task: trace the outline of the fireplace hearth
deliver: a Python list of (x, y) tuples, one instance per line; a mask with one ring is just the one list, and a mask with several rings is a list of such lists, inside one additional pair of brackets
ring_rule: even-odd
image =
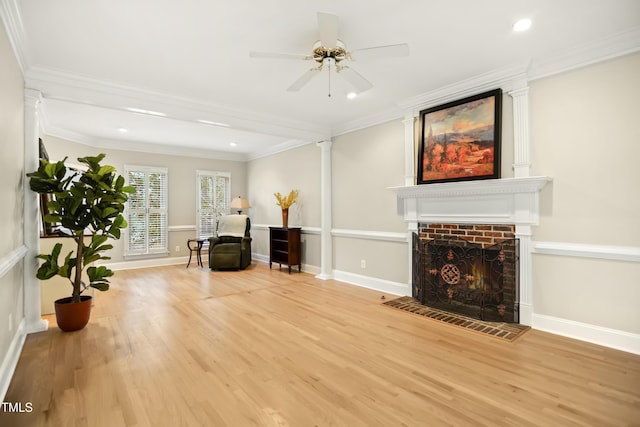
[(433, 224), (421, 229), (420, 235), (414, 233), (413, 246), (413, 297), (424, 305), (482, 320), (515, 323), (519, 323), (518, 271), (519, 251), (519, 240), (513, 237), (513, 226), (505, 225), (475, 225)]

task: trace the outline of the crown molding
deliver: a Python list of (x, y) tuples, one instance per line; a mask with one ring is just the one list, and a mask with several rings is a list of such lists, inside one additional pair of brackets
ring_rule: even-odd
[(640, 51), (640, 26), (628, 30), (603, 39), (581, 45), (569, 51), (564, 51), (555, 55), (544, 57), (527, 64), (521, 64), (490, 71), (472, 78), (441, 87), (434, 90), (405, 99), (397, 103), (396, 109), (392, 107), (373, 115), (341, 124), (333, 129), (332, 137), (348, 133), (404, 117), (407, 112), (415, 116), (422, 110), (499, 87), (506, 91), (510, 91), (528, 86), (528, 82), (619, 57)]
[(265, 149), (252, 152), (248, 154), (246, 160), (250, 161), (255, 160), (273, 155), (284, 152), (306, 145), (313, 143), (315, 141), (294, 140), (290, 140)]
[(288, 141), (275, 147), (251, 153), (244, 158), (255, 159), (279, 153), (310, 143), (356, 131), (406, 117), (407, 114), (417, 115), (423, 109), (499, 87), (506, 91), (526, 87), (529, 81), (546, 77), (640, 51), (640, 27), (636, 27), (601, 40), (581, 45), (570, 50), (534, 60), (529, 63), (498, 69), (403, 100), (374, 114), (343, 123), (330, 129), (312, 123), (296, 121), (246, 109), (219, 105), (173, 95), (91, 78), (45, 67), (29, 67), (24, 32), (16, 0), (0, 0), (0, 12), (27, 86), (37, 89), (45, 94), (45, 98), (84, 103), (123, 110), (129, 107), (134, 107), (164, 112), (172, 119), (194, 122), (194, 117), (229, 124), (232, 129), (285, 137)]
[(565, 51), (532, 61), (527, 74), (530, 80), (535, 80), (540, 79), (597, 63), (634, 53), (640, 51), (640, 26), (636, 26), (628, 30), (594, 42), (579, 45), (570, 50)]
[(44, 134), (50, 136), (85, 145), (97, 148), (102, 148), (112, 150), (117, 150), (187, 157), (203, 158), (244, 162), (248, 160), (246, 155), (242, 154), (194, 148), (190, 147), (147, 143), (137, 141), (105, 139), (93, 137), (59, 128), (51, 127), (43, 128)]
[(17, 0), (0, 0), (0, 16), (5, 26), (7, 35), (22, 73), (24, 75), (29, 66), (29, 62), (27, 52), (27, 45), (25, 41), (24, 28), (17, 4)]
[(338, 125), (332, 129), (332, 137), (338, 136), (357, 131), (392, 121), (404, 118), (403, 110), (396, 106), (392, 106), (382, 110), (374, 114), (370, 115)]
[(277, 116), (239, 108), (225, 106), (126, 85), (114, 82), (100, 80), (59, 70), (39, 66), (29, 67), (25, 75), (25, 80), (28, 87), (36, 88), (45, 94), (45, 98), (93, 105), (126, 111), (132, 107), (162, 112), (169, 118), (196, 123), (199, 118), (229, 124), (231, 129), (304, 140), (311, 142), (328, 138), (330, 134), (330, 130), (312, 123), (287, 119)]
[(399, 107), (406, 111), (411, 111), (414, 116), (421, 110), (483, 92), (498, 88), (508, 91), (518, 88), (526, 84), (526, 66), (522, 65), (517, 65), (490, 71), (477, 76), (435, 89), (435, 90), (418, 95), (404, 100), (398, 103)]

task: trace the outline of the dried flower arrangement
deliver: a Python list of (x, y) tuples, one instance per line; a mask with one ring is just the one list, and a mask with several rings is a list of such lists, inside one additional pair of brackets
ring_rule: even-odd
[(297, 201), (298, 193), (299, 195), (298, 190), (291, 190), (291, 191), (288, 196), (284, 197), (278, 192), (274, 193), (274, 195), (277, 201), (277, 205), (281, 207), (283, 209), (287, 209)]

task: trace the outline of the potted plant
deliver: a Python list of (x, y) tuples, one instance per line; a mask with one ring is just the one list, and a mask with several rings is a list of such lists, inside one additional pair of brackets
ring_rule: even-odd
[[(41, 158), (38, 170), (28, 174), (30, 187), (36, 193), (48, 195), (44, 221), (58, 223), (57, 232), (60, 236), (73, 239), (76, 250), (68, 253), (61, 262), (59, 258), (63, 245), (56, 242), (50, 254), (41, 254), (36, 257), (44, 261), (37, 270), (36, 277), (41, 280), (47, 280), (57, 275), (68, 279), (72, 286), (72, 292), (70, 297), (60, 299), (55, 302), (56, 318), (59, 328), (65, 331), (82, 329), (90, 318), (91, 296), (81, 294), (90, 287), (103, 291), (109, 290), (109, 277), (113, 276), (113, 271), (104, 266), (90, 266), (93, 262), (110, 259), (104, 252), (110, 250), (113, 246), (107, 242), (109, 238), (119, 239), (127, 223), (123, 216), (124, 204), (128, 199), (127, 193), (135, 193), (134, 189), (125, 185), (124, 177), (116, 174), (115, 167), (100, 164), (106, 154), (99, 154), (98, 156), (78, 158), (79, 162), (86, 166), (86, 170), (79, 171), (65, 165), (66, 157), (62, 160), (54, 163)], [(85, 283), (82, 277), (85, 268), (89, 284)], [(75, 311), (79, 311), (79, 318), (75, 318)]]

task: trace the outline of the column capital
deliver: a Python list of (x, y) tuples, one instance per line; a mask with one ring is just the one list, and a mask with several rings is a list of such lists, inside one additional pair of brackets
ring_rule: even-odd
[(520, 88), (509, 91), (508, 94), (513, 98), (523, 96), (527, 96), (529, 91), (529, 87), (527, 86)]
[(36, 105), (41, 102), (43, 98), (42, 93), (38, 90), (29, 88), (25, 88), (24, 93), (25, 102), (27, 102), (31, 104)]
[(416, 112), (411, 112), (406, 114), (405, 114), (404, 118), (402, 121), (402, 122), (405, 126), (414, 124), (417, 117), (418, 117), (418, 113)]
[(323, 150), (330, 150), (332, 145), (332, 141), (330, 140), (324, 140), (316, 143), (316, 147), (317, 146)]

